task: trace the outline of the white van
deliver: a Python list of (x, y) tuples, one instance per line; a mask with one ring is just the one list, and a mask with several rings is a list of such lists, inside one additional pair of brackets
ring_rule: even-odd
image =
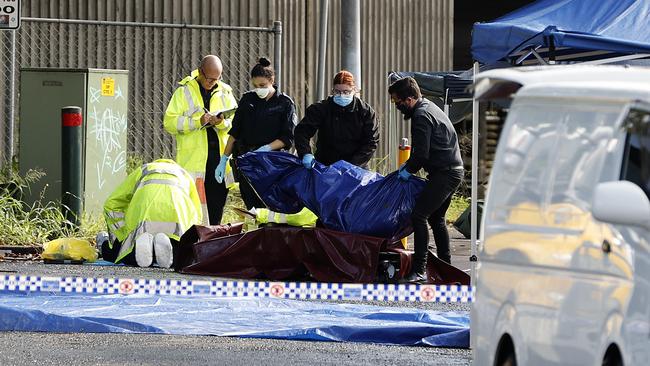
[(478, 74), (474, 93), (481, 99), (511, 97), (512, 101), (498, 147), (486, 198), (475, 283), (476, 293), (471, 315), (471, 340), (474, 363), (480, 365), (650, 365), (650, 161), (650, 69), (609, 66), (551, 66), (547, 67), (493, 70)]

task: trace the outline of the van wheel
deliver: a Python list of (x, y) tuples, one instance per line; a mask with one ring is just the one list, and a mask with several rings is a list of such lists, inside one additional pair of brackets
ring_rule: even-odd
[(623, 366), (622, 358), (620, 352), (618, 348), (615, 344), (611, 344), (608, 348), (606, 353), (603, 359), (602, 366)]
[(494, 366), (516, 366), (517, 364), (514, 347), (512, 340), (509, 335), (505, 334), (502, 338), (497, 349), (497, 355), (495, 359)]

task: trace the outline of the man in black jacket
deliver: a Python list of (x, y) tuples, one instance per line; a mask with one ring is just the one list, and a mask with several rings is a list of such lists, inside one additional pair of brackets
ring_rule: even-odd
[(427, 221), (432, 229), (439, 259), (449, 263), (451, 259), (449, 237), (446, 225), (445, 216), (453, 195), (463, 178), (464, 170), (456, 132), (448, 117), (432, 102), (422, 97), (419, 87), (413, 78), (407, 77), (392, 83), (388, 90), (396, 107), (404, 116), (405, 120), (411, 119), (412, 151), (410, 157), (399, 170), (398, 177), (403, 180), (408, 180), (410, 176), (423, 168), (427, 173), (427, 182), (414, 207), (411, 215), (414, 231), (414, 252), (411, 271), (402, 281), (406, 282), (421, 283), (426, 281), (426, 265), (429, 239)]
[[(352, 164), (365, 168), (377, 148), (379, 138), (378, 125), (374, 110), (370, 106), (354, 95), (356, 91), (354, 79), (351, 73), (347, 71), (340, 71), (334, 78), (333, 96), (309, 106), (306, 110), (305, 116), (296, 127), (294, 131), (295, 146), (299, 157), (303, 159), (303, 165), (310, 170), (316, 160), (326, 165), (330, 165), (340, 160), (344, 160)], [(311, 152), (310, 139), (318, 132), (318, 138), (315, 155)]]

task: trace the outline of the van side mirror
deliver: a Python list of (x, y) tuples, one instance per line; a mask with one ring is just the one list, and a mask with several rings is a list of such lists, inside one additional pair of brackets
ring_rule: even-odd
[(598, 184), (595, 189), (592, 205), (592, 214), (598, 220), (608, 223), (635, 226), (650, 229), (650, 202), (648, 198), (641, 188), (632, 182), (626, 181), (613, 181)]

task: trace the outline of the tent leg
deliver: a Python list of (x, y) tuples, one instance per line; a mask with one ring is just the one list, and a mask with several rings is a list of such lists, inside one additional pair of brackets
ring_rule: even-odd
[[(479, 108), (478, 101), (473, 97), (472, 104), (472, 140), (471, 173), (471, 209), (470, 213), (471, 231), (471, 254), (470, 258), (471, 272), (471, 277), (472, 285), (474, 285), (478, 246), (477, 229), (478, 228), (477, 221), (478, 177), (478, 167), (479, 119)], [(479, 72), (479, 65), (476, 61), (473, 66), (473, 70), (474, 82), (476, 74)]]

